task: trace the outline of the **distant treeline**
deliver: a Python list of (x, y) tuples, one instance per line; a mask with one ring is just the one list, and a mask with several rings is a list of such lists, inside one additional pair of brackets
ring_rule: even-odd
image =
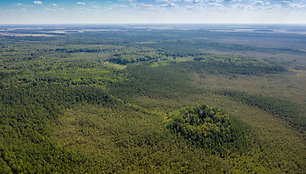
[(268, 62), (248, 57), (239, 56), (221, 55), (204, 55), (202, 56), (197, 56), (192, 59), (195, 61), (188, 61), (176, 63), (171, 64), (170, 66), (176, 66), (178, 69), (183, 70), (190, 72), (204, 73), (215, 74), (234, 74), (251, 75), (255, 75), (275, 73), (279, 73), (287, 71), (283, 66)]
[(150, 46), (150, 47), (168, 50), (173, 54), (175, 54), (179, 56), (198, 55), (208, 50), (229, 51), (250, 51), (263, 52), (274, 53), (281, 52), (292, 53), (305, 54), (305, 51), (297, 49), (283, 48), (265, 48), (246, 45), (239, 44), (225, 43), (221, 43), (200, 39), (189, 40), (185, 39), (184, 40), (180, 39), (181, 40), (162, 41), (157, 43), (143, 44), (146, 46)]
[[(210, 53), (202, 54), (186, 54), (180, 55), (176, 54), (172, 54), (167, 51), (163, 51), (159, 50), (158, 52), (153, 51), (149, 52), (142, 52), (122, 53), (113, 55), (112, 58), (108, 59), (107, 61), (114, 63), (123, 65), (132, 64), (140, 62), (144, 62), (149, 63), (160, 61), (165, 62), (165, 64), (169, 64), (170, 66), (174, 66), (178, 69), (188, 71), (201, 73), (222, 74), (232, 74), (255, 75), (271, 73), (278, 73), (287, 71), (284, 67), (275, 63), (244, 56), (224, 55), (208, 54)], [(186, 58), (191, 60), (185, 61), (176, 61), (176, 58)], [(187, 55), (189, 57), (183, 57)]]

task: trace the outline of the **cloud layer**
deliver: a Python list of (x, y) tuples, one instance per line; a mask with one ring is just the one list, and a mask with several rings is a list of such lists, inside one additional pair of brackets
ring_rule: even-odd
[[(52, 0), (34, 1), (30, 4), (15, 0), (11, 0), (12, 4), (4, 3), (0, 1), (0, 23), (18, 23), (21, 21), (31, 23), (122, 23), (306, 23), (306, 0), (119, 0), (107, 1), (85, 0), (68, 0), (64, 1), (56, 0)], [(24, 17), (23, 21), (20, 16)]]
[(43, 5), (43, 2), (41, 1), (33, 1), (33, 4), (38, 5)]

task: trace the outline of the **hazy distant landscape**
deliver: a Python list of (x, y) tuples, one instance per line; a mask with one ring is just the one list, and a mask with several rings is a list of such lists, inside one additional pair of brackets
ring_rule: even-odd
[(208, 24), (141, 24), (93, 25), (61, 25), (0, 25), (0, 173), (303, 173), (306, 169), (305, 157), (306, 99), (306, 25), (268, 25), (242, 24), (238, 25)]

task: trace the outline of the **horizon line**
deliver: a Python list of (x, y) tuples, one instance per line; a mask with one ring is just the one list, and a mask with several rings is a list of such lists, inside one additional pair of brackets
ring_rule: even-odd
[(0, 23), (0, 25), (306, 25), (306, 23)]

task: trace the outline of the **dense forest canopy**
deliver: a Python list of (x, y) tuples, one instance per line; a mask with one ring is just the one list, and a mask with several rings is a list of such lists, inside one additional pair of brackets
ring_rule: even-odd
[[(10, 36), (0, 36), (0, 173), (187, 173), (303, 173), (305, 169), (305, 96), (306, 74), (305, 47), (305, 36), (291, 33), (276, 33), (260, 29), (249, 32), (214, 31), (209, 28), (197, 28), (177, 26), (172, 29), (139, 28), (134, 26), (99, 26), (106, 31), (92, 31), (80, 32), (83, 26), (66, 27), (66, 32), (58, 33), (56, 27), (44, 26), (39, 29), (16, 29), (11, 25)], [(273, 45), (258, 47), (268, 41)], [(278, 41), (282, 39), (287, 42), (282, 45)], [(37, 36), (42, 33), (49, 36)]]

